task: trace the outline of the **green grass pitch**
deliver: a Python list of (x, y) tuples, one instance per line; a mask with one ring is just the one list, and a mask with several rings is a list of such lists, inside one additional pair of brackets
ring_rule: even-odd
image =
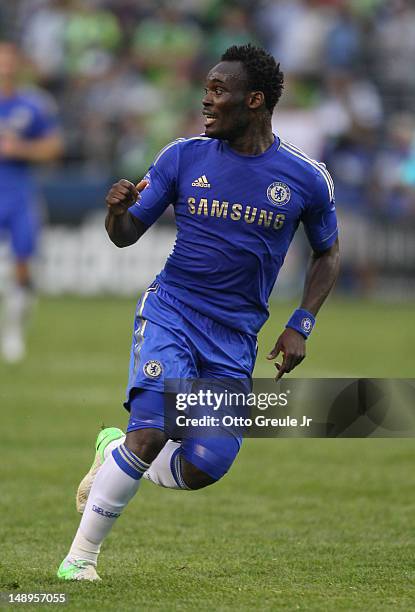
[[(40, 300), (30, 332), (28, 359), (19, 367), (0, 366), (1, 439), (1, 503), (0, 591), (65, 592), (69, 600), (64, 610), (214, 611), (239, 610), (387, 611), (415, 609), (415, 568), (414, 547), (415, 477), (413, 440), (315, 440), (309, 439), (247, 440), (229, 474), (220, 483), (199, 492), (182, 492), (159, 489), (146, 481), (104, 545), (99, 567), (102, 584), (63, 584), (55, 578), (56, 569), (67, 550), (78, 523), (73, 499), (77, 484), (92, 459), (94, 438), (101, 424), (125, 426), (126, 416), (121, 406), (126, 380), (133, 301), (112, 299), (46, 298)], [(414, 377), (413, 347), (415, 343), (414, 304), (392, 305), (332, 300), (323, 309), (308, 347), (308, 357), (296, 371), (295, 376)], [(292, 310), (293, 304), (274, 304), (272, 317), (261, 335), (256, 375), (265, 377), (273, 374), (273, 366), (264, 359)]]

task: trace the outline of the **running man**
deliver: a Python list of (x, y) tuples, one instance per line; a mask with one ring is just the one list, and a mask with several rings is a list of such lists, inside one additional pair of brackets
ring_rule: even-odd
[(277, 364), (278, 378), (291, 371), (304, 359), (306, 340), (313, 329), (316, 315), (335, 282), (339, 267), (339, 256), (333, 182), (325, 166), (307, 157), (302, 151), (272, 133), (271, 116), (283, 89), (283, 75), (273, 57), (261, 49), (249, 45), (229, 48), (208, 74), (204, 99), (205, 135), (179, 139), (165, 147), (157, 156), (146, 177), (136, 186), (125, 179), (115, 183), (108, 193), (106, 227), (110, 239), (121, 248), (135, 243), (171, 203), (175, 208), (177, 240), (163, 270), (138, 302), (135, 318), (126, 404), (130, 415), (126, 437), (120, 429), (106, 428), (97, 438), (95, 462), (77, 490), (77, 508), (84, 514), (72, 545), (58, 572), (59, 578), (75, 580), (99, 580), (96, 567), (101, 544), (122, 511), (137, 492), (142, 476), (159, 485), (176, 489), (199, 489), (217, 481), (229, 470), (239, 450), (242, 440), (231, 432), (222, 435), (187, 438), (179, 442), (167, 438), (164, 425), (164, 379), (249, 379), (255, 366), (257, 333), (268, 318), (268, 299), (298, 225), (302, 221), (312, 249), (301, 305), (292, 315), (267, 358), (283, 357)]

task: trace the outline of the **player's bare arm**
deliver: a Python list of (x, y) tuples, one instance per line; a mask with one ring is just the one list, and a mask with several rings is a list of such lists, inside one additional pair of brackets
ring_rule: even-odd
[(335, 283), (339, 272), (340, 262), (339, 243), (337, 238), (335, 242), (328, 250), (321, 252), (312, 252), (306, 274), (306, 276), (301, 307), (316, 315), (329, 294)]
[(136, 185), (126, 179), (122, 179), (113, 184), (106, 197), (106, 203), (108, 210), (105, 222), (105, 225), (108, 235), (113, 243), (120, 248), (132, 245), (143, 235), (147, 228), (140, 220), (129, 213), (128, 210), (140, 197), (140, 193), (144, 190), (148, 183), (146, 180), (142, 180)]
[(64, 146), (62, 137), (60, 133), (56, 132), (40, 138), (34, 139), (22, 138), (12, 132), (3, 135), (0, 144), (0, 154), (5, 158), (13, 160), (19, 160), (37, 163), (52, 161), (58, 158), (62, 155)]
[[(307, 270), (302, 301), (300, 307), (315, 316), (328, 296), (338, 276), (340, 260), (338, 238), (328, 250), (321, 252), (312, 252)], [(276, 359), (281, 352), (283, 356), (282, 364), (274, 363), (278, 371), (276, 380), (280, 379), (284, 374), (289, 372), (302, 362), (306, 355), (306, 339), (302, 334), (288, 326), (279, 337), (273, 349), (266, 358), (270, 360)]]

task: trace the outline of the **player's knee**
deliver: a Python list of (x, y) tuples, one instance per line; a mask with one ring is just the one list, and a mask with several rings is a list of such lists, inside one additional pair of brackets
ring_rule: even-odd
[(181, 466), (182, 476), (185, 483), (190, 489), (195, 490), (203, 488), (212, 484), (217, 481), (205, 472), (201, 470), (191, 463), (187, 461), (182, 457)]
[(150, 464), (160, 452), (166, 442), (166, 435), (160, 429), (145, 428), (127, 432), (125, 444), (129, 450), (130, 450), (141, 459)]

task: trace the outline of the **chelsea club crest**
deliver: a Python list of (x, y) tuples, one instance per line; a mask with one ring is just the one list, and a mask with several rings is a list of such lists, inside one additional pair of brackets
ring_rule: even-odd
[(269, 201), (273, 204), (277, 206), (282, 206), (286, 205), (289, 201), (291, 197), (291, 193), (290, 189), (287, 184), (278, 181), (273, 183), (268, 187), (267, 192), (267, 196)]
[(144, 374), (148, 377), (154, 378), (158, 378), (161, 374), (163, 369), (161, 364), (159, 361), (155, 360), (149, 360), (144, 364), (143, 368)]

